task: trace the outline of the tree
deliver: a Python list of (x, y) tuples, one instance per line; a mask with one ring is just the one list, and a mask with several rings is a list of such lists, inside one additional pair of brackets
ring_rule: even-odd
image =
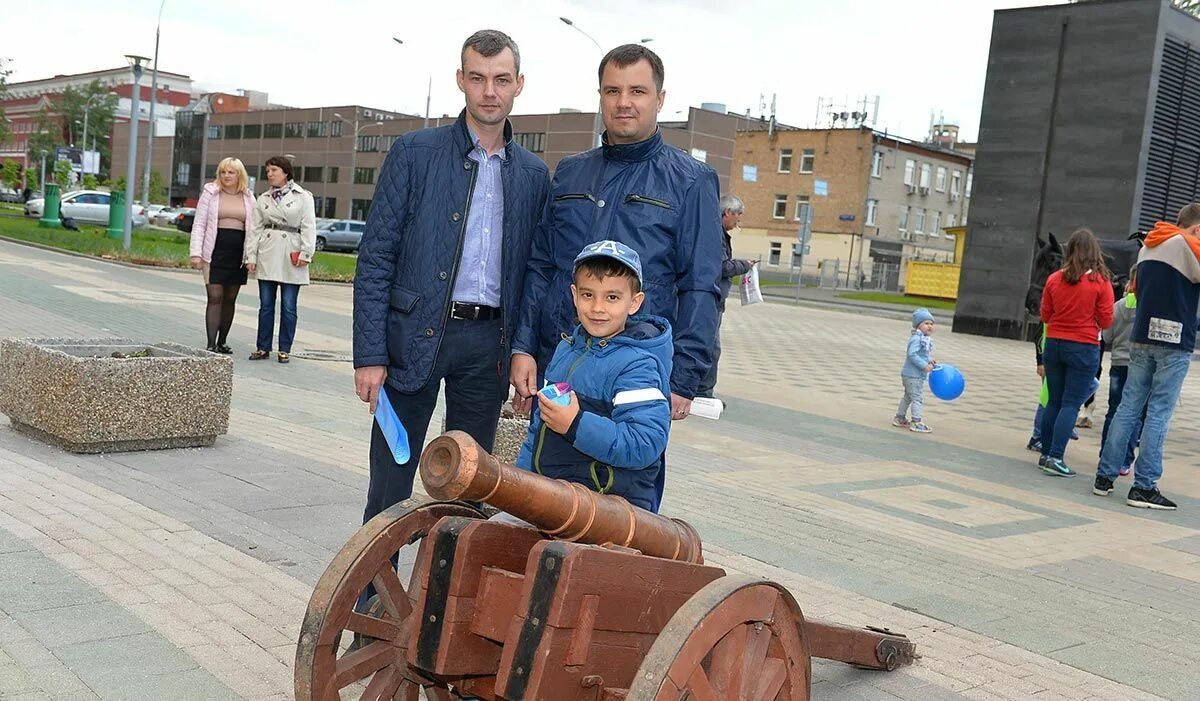
[(47, 108), (43, 106), (34, 116), (34, 129), (27, 140), (27, 149), (31, 161), (40, 161), (42, 157), (52, 158), (56, 151), (56, 145), (60, 143), (61, 133), (56, 135), (56, 130), (60, 131), (51, 116)]
[[(9, 59), (0, 58), (0, 100), (7, 98), (7, 78), (12, 72), (8, 65)], [(0, 144), (6, 143), (11, 136), (11, 131), (6, 114), (2, 108), (0, 108)]]
[(163, 177), (157, 170), (151, 170), (150, 177), (150, 188), (149, 195), (150, 203), (157, 203), (168, 204), (168, 195), (166, 185)]
[(54, 164), (53, 173), (54, 182), (58, 184), (63, 191), (71, 184), (73, 171), (71, 161), (64, 159), (60, 160), (56, 160)]
[(0, 180), (9, 188), (13, 190), (19, 190), (22, 177), (20, 164), (14, 160), (5, 160), (2, 167), (0, 167)]
[[(102, 171), (107, 170), (102, 166), (111, 162), (110, 146), (105, 138), (111, 131), (114, 114), (119, 97), (95, 79), (87, 85), (80, 88), (69, 86), (65, 89), (61, 98), (55, 105), (57, 110), (63, 116), (63, 143), (71, 143), (82, 149), (90, 149), (94, 139), (96, 148), (101, 154)], [(87, 134), (83, 133), (83, 121), (87, 122)]]
[(32, 190), (37, 191), (41, 190), (40, 177), (40, 172), (37, 165), (31, 164), (25, 171), (25, 180), (26, 186)]
[(82, 182), (84, 189), (94, 190), (98, 187), (99, 181), (96, 175), (90, 174), (85, 174), (83, 177)]

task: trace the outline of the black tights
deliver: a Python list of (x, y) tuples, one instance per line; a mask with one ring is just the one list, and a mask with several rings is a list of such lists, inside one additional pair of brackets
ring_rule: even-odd
[(207, 347), (212, 348), (218, 345), (225, 345), (231, 328), (236, 306), (236, 300), (240, 290), (240, 285), (235, 285), (206, 284), (207, 298), (206, 319)]

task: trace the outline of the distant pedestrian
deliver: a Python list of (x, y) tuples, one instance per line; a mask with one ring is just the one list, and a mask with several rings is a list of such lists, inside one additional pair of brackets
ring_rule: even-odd
[(1046, 326), (1046, 338), (1043, 356), (1048, 396), (1041, 429), (1042, 448), (1039, 466), (1047, 475), (1072, 478), (1076, 473), (1064, 463), (1064, 454), (1080, 408), (1093, 389), (1095, 371), (1100, 358), (1100, 331), (1112, 325), (1113, 299), (1110, 273), (1105, 265), (1099, 242), (1089, 229), (1082, 228), (1075, 231), (1067, 242), (1063, 268), (1048, 276), (1041, 300), (1041, 317)]
[(720, 295), (718, 301), (717, 328), (715, 333), (712, 357), (712, 363), (697, 389), (696, 397), (712, 397), (717, 381), (718, 365), (721, 353), (720, 330), (726, 303), (732, 284), (732, 278), (749, 272), (758, 261), (743, 259), (734, 259), (732, 253), (732, 235), (740, 229), (740, 221), (745, 209), (743, 201), (735, 195), (727, 194), (721, 197), (719, 202), (724, 239), (724, 254), (721, 277), (719, 283)]
[(1145, 417), (1138, 454), (1133, 466), (1134, 484), (1127, 496), (1126, 504), (1139, 508), (1174, 510), (1177, 504), (1162, 495), (1156, 485), (1163, 472), (1162, 452), (1172, 416), (1189, 367), (1196, 340), (1198, 296), (1200, 292), (1200, 204), (1192, 203), (1181, 209), (1176, 224), (1158, 222), (1146, 238), (1138, 259), (1136, 284), (1137, 308), (1132, 331), (1128, 374), (1122, 397), (1103, 447), (1093, 489), (1094, 494), (1104, 496), (1111, 493), (1130, 439), (1144, 410)]
[(236, 308), (236, 301), (241, 288), (247, 282), (246, 255), (246, 234), (252, 224), (255, 204), (246, 169), (240, 159), (229, 157), (219, 162), (215, 181), (204, 185), (197, 205), (190, 241), (190, 265), (202, 271), (207, 295), (205, 321), (208, 351), (225, 354), (233, 353), (227, 342)]
[[(1131, 343), (1130, 339), (1136, 316), (1137, 302), (1135, 287), (1137, 269), (1135, 265), (1130, 271), (1125, 295), (1114, 303), (1114, 324), (1102, 332), (1102, 339), (1109, 350), (1110, 360), (1108, 404), (1102, 432), (1101, 451), (1109, 433), (1113, 418), (1121, 402), (1128, 375)], [(1143, 410), (1127, 444), (1127, 449), (1119, 471), (1121, 477), (1129, 474), (1140, 435), (1145, 414)]]
[(288, 363), (296, 329), (299, 287), (309, 283), (309, 266), (315, 251), (315, 212), (313, 196), (294, 182), (292, 162), (284, 156), (273, 156), (266, 161), (267, 178), (270, 188), (258, 198), (253, 225), (246, 246), (246, 261), (248, 272), (255, 273), (258, 280), (260, 304), (256, 349), (250, 356), (251, 360), (268, 359), (273, 344), (276, 298), (280, 299), (280, 316), (277, 359), (279, 363)]
[(932, 335), (935, 324), (933, 315), (925, 307), (914, 311), (912, 317), (912, 330), (907, 345), (905, 362), (901, 370), (901, 376), (904, 392), (891, 425), (920, 433), (928, 433), (933, 430), (923, 421), (923, 392), (927, 376), (934, 368), (935, 362), (932, 356), (934, 345)]

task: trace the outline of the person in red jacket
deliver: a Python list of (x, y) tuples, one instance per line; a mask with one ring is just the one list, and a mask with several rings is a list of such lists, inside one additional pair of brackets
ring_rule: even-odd
[(1049, 396), (1041, 427), (1042, 447), (1039, 467), (1050, 476), (1073, 477), (1076, 473), (1063, 462), (1064, 454), (1079, 410), (1091, 391), (1095, 372), (1100, 360), (1100, 332), (1112, 325), (1114, 300), (1110, 279), (1098, 241), (1090, 230), (1082, 228), (1073, 233), (1066, 244), (1064, 267), (1048, 276), (1041, 302), (1041, 319), (1047, 326), (1043, 361)]

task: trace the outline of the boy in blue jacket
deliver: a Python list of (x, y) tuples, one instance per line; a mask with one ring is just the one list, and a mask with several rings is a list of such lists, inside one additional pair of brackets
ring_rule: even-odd
[[(929, 372), (933, 370), (935, 363), (932, 357), (934, 320), (932, 315), (925, 307), (915, 310), (912, 316), (912, 331), (906, 348), (906, 359), (901, 371), (901, 377), (904, 388), (904, 392), (891, 425), (920, 433), (928, 433), (932, 431), (923, 421), (922, 412), (923, 389)], [(912, 420), (907, 419), (910, 408)]]
[(571, 291), (579, 323), (571, 336), (564, 335), (544, 373), (547, 385), (570, 384), (569, 404), (560, 404), (539, 391), (531, 416), (530, 431), (517, 459), (517, 467), (579, 484), (603, 494), (616, 494), (651, 512), (658, 512), (664, 489), (664, 457), (670, 425), (670, 383), (673, 349), (671, 325), (663, 318), (649, 315), (635, 316), (644, 301), (641, 263), (637, 252), (622, 243), (609, 240), (589, 244), (576, 256)]

